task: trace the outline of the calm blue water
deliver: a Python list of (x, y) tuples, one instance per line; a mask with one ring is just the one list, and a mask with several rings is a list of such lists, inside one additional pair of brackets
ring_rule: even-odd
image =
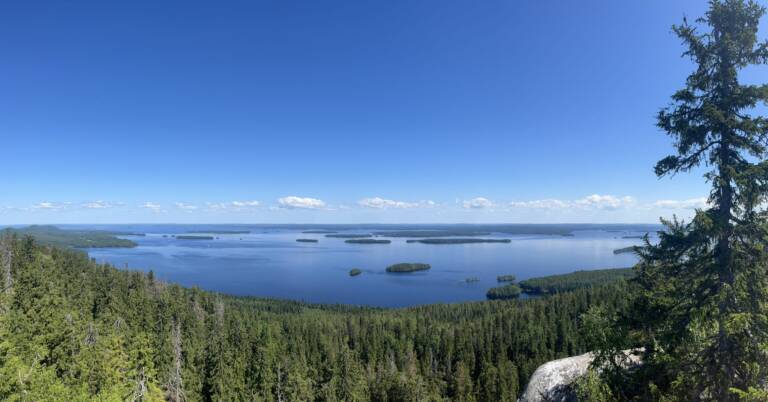
[[(573, 237), (554, 235), (512, 235), (496, 233), (486, 238), (510, 238), (512, 243), (451, 245), (406, 244), (406, 238), (391, 238), (392, 245), (364, 245), (346, 244), (343, 239), (327, 238), (322, 234), (301, 234), (302, 228), (277, 228), (265, 226), (249, 226), (250, 234), (214, 234), (215, 240), (180, 240), (169, 236), (196, 230), (210, 230), (210, 226), (141, 225), (96, 227), (102, 229), (146, 232), (146, 237), (127, 236), (140, 245), (131, 249), (88, 249), (88, 254), (99, 262), (107, 262), (119, 267), (146, 271), (153, 270), (158, 278), (184, 285), (233, 294), (301, 300), (312, 302), (358, 304), (378, 306), (405, 306), (432, 303), (484, 300), (487, 289), (496, 285), (496, 275), (515, 274), (519, 279), (581, 270), (632, 266), (637, 260), (633, 254), (613, 254), (614, 249), (639, 244), (640, 240), (621, 237), (644, 234), (648, 227), (625, 227), (620, 230), (576, 230)], [(423, 262), (433, 265), (430, 271), (405, 274), (387, 274), (384, 269), (389, 265), (401, 262)], [(356, 277), (348, 277), (350, 268), (361, 268), (364, 274)], [(296, 238), (316, 238), (320, 243), (296, 243)], [(371, 231), (358, 227), (340, 232), (366, 233)], [(479, 282), (465, 283), (467, 277), (479, 277)], [(228, 229), (245, 229), (239, 225)], [(218, 225), (219, 230), (229, 227)]]

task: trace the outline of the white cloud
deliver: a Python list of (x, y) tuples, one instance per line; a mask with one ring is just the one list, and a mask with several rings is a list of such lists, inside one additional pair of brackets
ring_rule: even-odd
[(151, 210), (154, 212), (159, 212), (161, 209), (161, 205), (154, 203), (150, 202), (146, 202), (140, 206), (143, 208)]
[(578, 207), (590, 208), (608, 210), (614, 210), (634, 205), (636, 202), (633, 198), (628, 196), (622, 197), (618, 197), (610, 195), (605, 195), (593, 194), (582, 199), (574, 201), (574, 205)]
[(281, 208), (294, 209), (318, 209), (325, 208), (326, 205), (324, 201), (318, 199), (306, 197), (289, 196), (278, 199), (278, 202)]
[(511, 202), (508, 206), (515, 208), (545, 209), (564, 209), (569, 207), (571, 205), (566, 201), (555, 199), (543, 199), (541, 200), (523, 201), (515, 202)]
[(176, 206), (174, 207), (187, 211), (192, 211), (198, 209), (198, 207), (194, 205), (181, 202), (177, 202), (173, 204)]
[(255, 200), (248, 201), (236, 201), (216, 203), (206, 203), (208, 209), (213, 210), (233, 210), (238, 211), (256, 208), (260, 206), (260, 202)]
[(113, 205), (110, 203), (104, 201), (98, 200), (96, 200), (98, 201), (88, 202), (81, 204), (82, 207), (88, 209), (104, 209), (111, 208)]
[(469, 209), (481, 209), (490, 208), (494, 205), (489, 199), (482, 197), (477, 197), (470, 200), (463, 201), (463, 207)]
[(371, 198), (366, 198), (358, 201), (358, 205), (368, 208), (381, 209), (393, 208), (404, 209), (422, 207), (430, 207), (435, 205), (434, 201), (429, 200), (425, 200), (418, 202), (408, 202), (385, 199), (378, 197)]
[(34, 204), (31, 208), (34, 210), (48, 210), (52, 211), (64, 209), (69, 204), (67, 203), (42, 202), (38, 202), (40, 203)]
[(704, 197), (685, 200), (658, 200), (652, 204), (654, 207), (668, 209), (689, 209), (706, 208), (708, 205), (708, 199)]
[(240, 208), (244, 208), (257, 207), (260, 205), (259, 201), (253, 200), (249, 201), (234, 201), (231, 203), (233, 207)]
[(583, 198), (575, 200), (546, 199), (525, 201), (517, 201), (509, 203), (509, 207), (514, 208), (543, 209), (585, 209), (614, 210), (636, 206), (637, 202), (633, 197), (627, 196), (621, 197), (610, 195), (604, 195), (594, 194)]

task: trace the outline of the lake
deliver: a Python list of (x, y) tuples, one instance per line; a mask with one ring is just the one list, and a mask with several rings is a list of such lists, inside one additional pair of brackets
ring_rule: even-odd
[[(627, 238), (658, 229), (656, 225), (639, 225), (573, 226), (572, 236), (495, 232), (479, 238), (510, 239), (510, 243), (491, 243), (436, 245), (405, 242), (410, 237), (376, 237), (391, 240), (392, 244), (346, 244), (343, 239), (326, 237), (322, 234), (305, 234), (300, 232), (320, 226), (238, 225), (135, 225), (68, 225), (74, 228), (115, 230), (145, 233), (147, 236), (126, 236), (140, 245), (130, 249), (87, 249), (88, 254), (98, 262), (106, 262), (118, 267), (154, 272), (157, 278), (180, 284), (237, 295), (290, 299), (321, 303), (337, 303), (395, 307), (425, 304), (485, 300), (485, 293), (491, 287), (497, 286), (496, 276), (514, 274), (519, 279), (583, 270), (632, 266), (638, 258), (633, 254), (613, 254), (614, 249), (640, 244), (640, 239)], [(385, 273), (385, 267), (400, 262), (421, 262), (431, 264), (431, 270), (404, 274)], [(369, 233), (387, 226), (333, 225), (332, 229), (341, 233)], [(214, 240), (176, 239), (173, 235), (194, 233), (204, 235), (208, 231)], [(245, 234), (210, 233), (224, 230), (248, 230)], [(348, 275), (351, 268), (359, 268), (364, 272), (355, 278)], [(318, 243), (298, 243), (297, 238), (317, 239)], [(480, 281), (467, 283), (468, 277), (477, 277)], [(422, 229), (414, 225), (405, 228)]]

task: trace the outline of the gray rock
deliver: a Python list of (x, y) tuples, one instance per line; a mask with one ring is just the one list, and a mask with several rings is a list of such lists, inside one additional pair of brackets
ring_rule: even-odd
[(582, 355), (560, 359), (548, 362), (538, 367), (531, 377), (527, 386), (518, 402), (571, 402), (576, 400), (572, 392), (572, 385), (575, 380), (587, 373), (590, 365), (594, 357), (592, 353), (587, 353)]
[[(523, 394), (517, 402), (577, 402), (573, 388), (574, 383), (578, 378), (587, 374), (594, 357), (593, 353), (587, 353), (582, 355), (560, 359), (548, 362), (538, 367), (531, 377)], [(641, 353), (643, 349), (623, 350), (623, 356), (618, 356), (616, 362), (624, 368), (631, 369), (641, 364)]]

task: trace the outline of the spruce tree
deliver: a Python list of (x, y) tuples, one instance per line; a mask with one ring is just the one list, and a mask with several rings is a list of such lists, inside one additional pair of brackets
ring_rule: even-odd
[(758, 394), (768, 378), (768, 314), (768, 225), (764, 206), (768, 196), (768, 162), (763, 161), (768, 155), (768, 120), (755, 115), (768, 99), (768, 85), (745, 85), (739, 82), (739, 72), (745, 68), (768, 63), (768, 44), (758, 40), (758, 24), (766, 9), (751, 0), (711, 0), (708, 12), (694, 24), (686, 22), (672, 28), (688, 49), (683, 53), (697, 65), (681, 89), (672, 96), (672, 103), (658, 113), (658, 126), (674, 139), (675, 153), (657, 162), (655, 173), (661, 177), (705, 166), (705, 178), (711, 185), (707, 208), (698, 210), (691, 222), (668, 221), (657, 245), (648, 244), (640, 253), (641, 261), (637, 268), (640, 293), (636, 318), (644, 335), (647, 382), (653, 383), (645, 389), (647, 398), (671, 398), (675, 400), (737, 401), (747, 393)]

